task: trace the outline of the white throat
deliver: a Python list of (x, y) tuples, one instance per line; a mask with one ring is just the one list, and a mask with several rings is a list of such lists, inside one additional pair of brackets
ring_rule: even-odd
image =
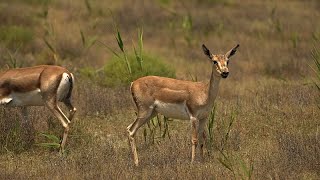
[(212, 106), (217, 96), (219, 89), (219, 88), (221, 77), (217, 75), (214, 68), (213, 67), (211, 77), (208, 87), (209, 85), (208, 90), (208, 103), (211, 107)]

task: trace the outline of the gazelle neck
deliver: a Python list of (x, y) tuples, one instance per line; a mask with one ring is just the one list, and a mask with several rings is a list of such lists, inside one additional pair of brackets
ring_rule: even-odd
[(219, 88), (220, 80), (221, 80), (221, 76), (217, 75), (217, 73), (215, 69), (215, 65), (213, 65), (212, 70), (210, 81), (208, 87), (208, 105), (212, 106), (217, 96)]

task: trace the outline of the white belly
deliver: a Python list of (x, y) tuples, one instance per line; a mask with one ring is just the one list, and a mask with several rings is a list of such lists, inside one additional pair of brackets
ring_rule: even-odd
[(185, 120), (189, 120), (190, 118), (187, 108), (185, 104), (186, 103), (173, 104), (175, 103), (167, 103), (156, 100), (155, 103), (155, 110), (159, 113), (169, 118), (180, 119)]
[(44, 103), (42, 99), (41, 93), (40, 89), (37, 89), (32, 91), (21, 93), (13, 92), (5, 99), (10, 99), (12, 100), (8, 102), (8, 106), (42, 106)]
[(10, 103), (8, 102), (12, 101), (12, 98), (10, 97), (2, 97), (4, 98), (0, 99), (0, 105)]

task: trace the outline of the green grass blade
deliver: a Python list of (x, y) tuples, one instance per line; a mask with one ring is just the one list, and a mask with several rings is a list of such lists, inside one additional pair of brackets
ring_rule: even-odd
[(56, 50), (55, 49), (46, 38), (43, 38), (45, 43), (50, 50), (54, 53), (56, 53)]
[(161, 118), (160, 120), (159, 115), (156, 116), (156, 117), (158, 124), (157, 126), (160, 128), (160, 134), (162, 129)]
[(121, 56), (115, 51), (107, 45), (99, 40), (96, 41), (105, 47), (117, 57), (120, 59), (121, 59)]
[(123, 53), (123, 54), (127, 68), (128, 72), (130, 76), (129, 78), (131, 78), (132, 70), (131, 71), (131, 66), (126, 53), (125, 52), (124, 50)]
[(48, 148), (53, 148), (57, 149), (60, 148), (60, 144), (58, 143), (40, 143), (35, 145)]
[(94, 37), (90, 37), (86, 45), (87, 50), (88, 49), (92, 46), (97, 42), (97, 36), (92, 36)]
[(60, 140), (57, 136), (49, 134), (43, 133), (41, 133), (39, 134), (47, 138), (48, 139), (58, 143), (60, 142)]
[(233, 170), (231, 166), (225, 162), (224, 161), (222, 158), (218, 158), (218, 160), (222, 165), (228, 169), (228, 170), (233, 171)]
[(249, 166), (249, 168), (242, 159), (238, 159), (238, 160), (240, 164), (240, 166), (242, 170), (245, 174), (245, 176), (248, 178), (246, 179), (251, 179), (253, 168), (253, 164), (250, 163)]
[(195, 82), (199, 81), (197, 79), (197, 76), (193, 76), (190, 72), (188, 73), (191, 79), (191, 81)]
[(80, 33), (83, 46), (87, 45), (86, 44), (86, 42), (84, 34), (82, 30), (80, 28)]
[(122, 52), (123, 54), (124, 59), (126, 64), (127, 70), (130, 77), (127, 78), (131, 79), (132, 69), (131, 71), (131, 66), (126, 53), (124, 48), (124, 44), (122, 39), (121, 34), (117, 26), (115, 24), (116, 34), (116, 38), (118, 46)]
[(139, 47), (141, 52), (139, 53), (142, 53), (143, 49), (143, 29), (141, 29), (143, 28), (139, 29), (139, 34), (138, 32), (139, 36)]
[(138, 44), (139, 46), (139, 58), (140, 56), (139, 63), (142, 71), (143, 56), (143, 31), (142, 27), (139, 31), (139, 36), (138, 34), (139, 38)]
[(146, 143), (147, 141), (147, 129), (145, 127), (143, 132), (144, 140)]
[(134, 44), (133, 45), (133, 46), (135, 57), (137, 61), (137, 63), (139, 64), (139, 68), (142, 72), (142, 66), (141, 57), (140, 57), (136, 48)]
[(89, 0), (85, 0), (85, 5), (89, 13), (90, 15), (92, 11), (91, 3), (90, 5)]
[(124, 46), (121, 36), (120, 31), (117, 29), (116, 28), (117, 34), (116, 39), (119, 47), (122, 52), (124, 53)]

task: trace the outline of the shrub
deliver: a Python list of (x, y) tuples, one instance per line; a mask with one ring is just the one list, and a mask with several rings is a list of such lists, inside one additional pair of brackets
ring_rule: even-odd
[(21, 26), (17, 26), (13, 25), (14, 26), (4, 26), (0, 27), (0, 41), (1, 41), (6, 45), (9, 47), (15, 47), (27, 44), (28, 43), (33, 39), (33, 34), (32, 30), (26, 27)]
[(90, 80), (95, 80), (96, 78), (96, 70), (94, 68), (90, 67), (83, 67), (85, 68), (81, 68), (79, 71), (79, 73), (80, 73), (82, 77), (92, 79)]
[(125, 62), (117, 57), (115, 56), (104, 66), (102, 71), (99, 74), (100, 79), (102, 84), (108, 86), (117, 86), (124, 85), (128, 84), (136, 79), (144, 76), (153, 75), (167, 77), (175, 77), (175, 70), (171, 67), (163, 62), (160, 58), (152, 55), (148, 55), (144, 54), (143, 57), (143, 62), (142, 71), (139, 63), (133, 54), (129, 54), (128, 59), (130, 63), (131, 69), (131, 76), (126, 69)]
[(136, 57), (132, 54), (128, 54), (128, 60), (130, 64), (131, 70), (131, 74), (127, 71), (126, 66), (124, 61), (115, 56), (110, 59), (108, 63), (101, 68), (97, 70), (91, 67), (85, 67), (80, 69), (79, 72), (82, 77), (89, 79), (94, 82), (100, 85), (112, 87), (119, 86), (127, 85), (131, 82), (141, 77), (151, 75), (175, 78), (175, 70), (171, 67), (163, 62), (160, 58), (153, 55), (143, 55), (143, 65), (141, 70), (140, 63), (136, 59)]

